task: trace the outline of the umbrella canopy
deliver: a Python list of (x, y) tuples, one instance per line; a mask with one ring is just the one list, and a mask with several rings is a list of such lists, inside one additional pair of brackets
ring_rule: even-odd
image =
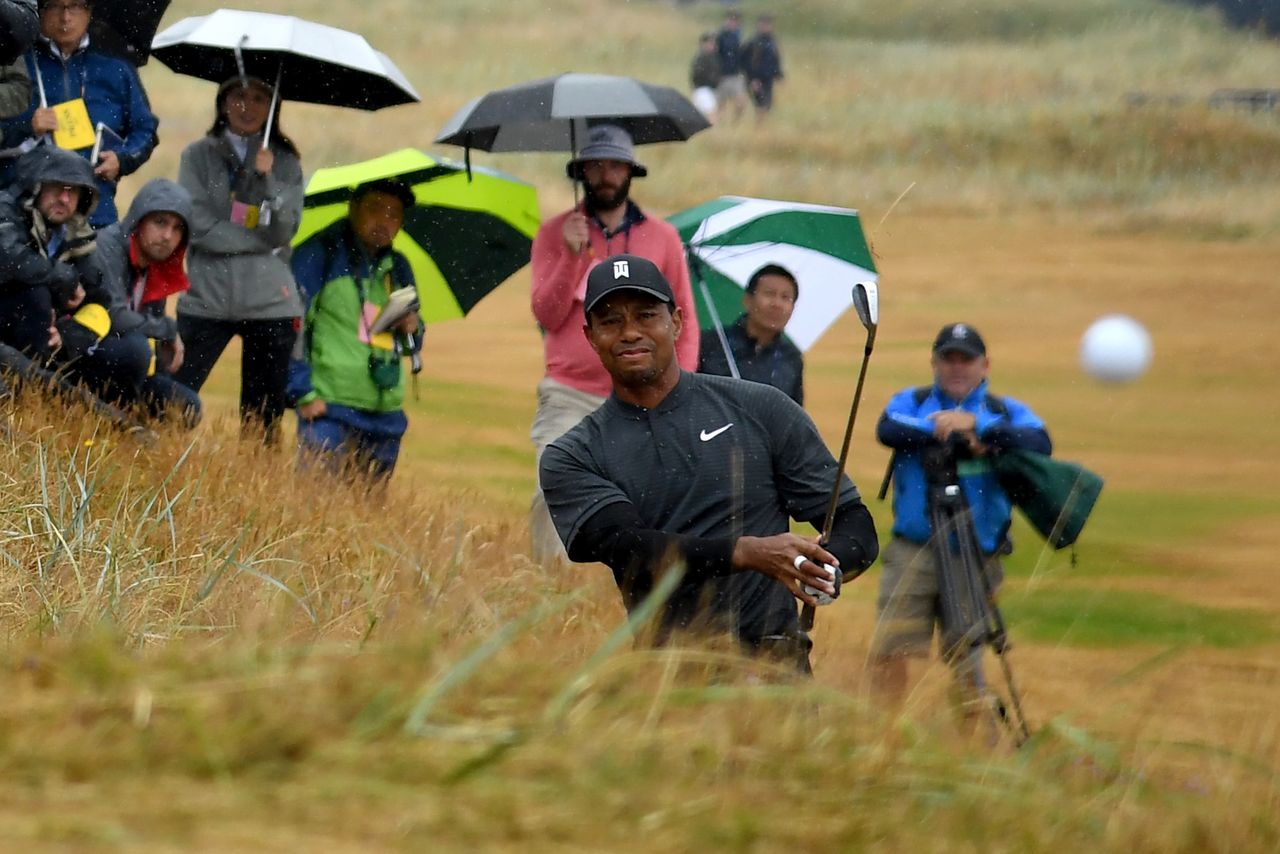
[(742, 294), (752, 274), (767, 264), (780, 264), (796, 276), (800, 295), (784, 333), (805, 352), (852, 303), (853, 284), (878, 281), (871, 252), (864, 236), (856, 210), (785, 201), (725, 196), (668, 217), (685, 243), (692, 279), (698, 288), (699, 326), (707, 330), (733, 321), (742, 310)]
[(246, 73), (272, 83), (279, 77), (279, 97), (289, 100), (372, 110), (421, 100), (412, 86), (389, 58), (372, 48), (361, 35), (285, 15), (222, 9), (205, 16), (185, 18), (157, 35), (151, 44), (154, 55), (175, 72), (219, 83), (239, 75), (238, 52)]
[(422, 319), (428, 323), (464, 316), (487, 294), (529, 262), (532, 240), (540, 223), (535, 189), (530, 185), (495, 170), (473, 169), (470, 179), (461, 164), (436, 159), (415, 149), (404, 149), (368, 161), (316, 171), (308, 184), (300, 227), (294, 241), (295, 246), (346, 215), (353, 190), (361, 184), (380, 179), (393, 178), (413, 188), (416, 204), (406, 212), (403, 228), (392, 244), (410, 261), (417, 282)]
[(578, 140), (585, 139), (587, 127), (605, 123), (621, 125), (628, 131), (636, 144), (684, 140), (710, 126), (704, 117), (681, 93), (670, 87), (649, 84), (627, 77), (593, 74), (567, 73), (496, 90), (469, 102), (449, 120), (434, 141), (494, 152), (533, 151), (576, 151)]
[(90, 25), (91, 43), (123, 56), (137, 66), (145, 65), (150, 55), (151, 43), (161, 20), (171, 0), (112, 0), (112, 2), (95, 4)]

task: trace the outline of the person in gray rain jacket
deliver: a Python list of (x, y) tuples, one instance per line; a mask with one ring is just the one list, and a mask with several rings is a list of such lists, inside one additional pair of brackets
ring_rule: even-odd
[(191, 289), (180, 297), (177, 310), (178, 332), (186, 347), (185, 359), (174, 377), (180, 383), (199, 392), (232, 336), (242, 339), (240, 410), (242, 423), (259, 425), (269, 442), (278, 432), (278, 422), (286, 407), (286, 389), (290, 359), (304, 309), (290, 269), (290, 243), (300, 223), (304, 185), (297, 147), (281, 132), (277, 115), (272, 118), (267, 146), (262, 141), (272, 103), (272, 87), (260, 79), (235, 77), (220, 86), (217, 95), (215, 120), (205, 137), (189, 145), (182, 154), (178, 180), (193, 196), (188, 262)]
[(194, 427), (200, 419), (201, 404), (197, 393), (175, 381), (171, 375), (181, 367), (185, 353), (175, 320), (164, 313), (167, 297), (186, 291), (190, 284), (184, 267), (192, 208), (191, 195), (184, 187), (168, 179), (156, 178), (144, 185), (132, 202), (124, 219), (98, 233), (98, 258), (111, 289), (111, 334), (143, 341), (152, 355), (147, 376), (141, 387), (141, 401), (153, 417), (163, 417), (171, 408), (179, 413), (185, 426)]

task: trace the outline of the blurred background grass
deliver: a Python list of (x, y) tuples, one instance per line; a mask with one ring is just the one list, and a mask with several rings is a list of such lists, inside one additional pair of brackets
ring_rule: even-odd
[[(686, 144), (642, 148), (653, 174), (633, 187), (640, 204), (661, 216), (727, 192), (860, 207), (882, 271), (882, 322), (850, 464), (857, 483), (872, 494), (888, 457), (873, 441), (874, 414), (895, 389), (926, 381), (928, 341), (941, 323), (965, 318), (987, 335), (998, 390), (1028, 401), (1048, 420), (1060, 454), (1101, 471), (1109, 482), (1073, 567), (1067, 554), (1047, 554), (1019, 520), (1005, 601), (1027, 708), (1041, 734), (1028, 750), (990, 754), (959, 742), (946, 712), (946, 674), (930, 668), (900, 719), (867, 704), (862, 674), (874, 609), (874, 571), (819, 620), (813, 685), (796, 686), (718, 649), (617, 652), (595, 659), (623, 618), (609, 574), (597, 568), (544, 571), (525, 558), (524, 511), (535, 474), (527, 431), (542, 360), (522, 271), (462, 321), (433, 327), (399, 472), (386, 495), (374, 499), (294, 471), (288, 453), (270, 454), (236, 440), (234, 351), (206, 387), (207, 424), (142, 451), (81, 417), (20, 399), (0, 445), (0, 601), (6, 667), (0, 671), (0, 836), (15, 848), (184, 850), (595, 849), (1268, 850), (1280, 844), (1279, 612), (1273, 592), (1280, 501), (1261, 472), (1280, 458), (1274, 380), (1280, 117), (1207, 109), (1216, 88), (1277, 85), (1280, 48), (1252, 34), (1225, 31), (1211, 14), (1147, 0), (947, 4), (813, 1), (800, 4), (741, 3), (745, 16), (774, 11), (787, 74), (770, 123), (717, 126)], [(551, 0), (535, 7), (456, 1), (281, 2), (269, 8), (365, 32), (417, 85), (424, 103), (371, 114), (286, 103), (282, 126), (299, 142), (307, 171), (429, 142), (452, 111), (485, 90), (566, 70), (625, 73), (683, 88), (698, 33), (719, 23), (722, 4)], [(1132, 387), (1101, 387), (1079, 374), (1074, 348), (1085, 325), (1108, 310), (1130, 312), (1152, 330), (1157, 357), (1148, 376)], [(155, 158), (121, 189), (126, 198), (148, 177), (175, 174), (179, 152), (210, 123), (214, 86), (173, 75), (154, 61), (142, 73), (163, 126)], [(840, 440), (862, 340), (855, 323), (840, 323), (808, 354), (808, 407), (831, 446)], [(570, 203), (561, 155), (475, 155), (538, 185), (546, 214)], [(175, 0), (165, 24), (217, 7), (206, 0)], [(890, 513), (872, 504), (883, 533)]]

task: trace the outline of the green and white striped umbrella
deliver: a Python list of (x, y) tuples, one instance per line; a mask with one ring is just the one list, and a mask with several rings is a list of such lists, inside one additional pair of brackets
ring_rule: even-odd
[(469, 175), (463, 165), (433, 157), (414, 149), (403, 149), (374, 159), (316, 171), (307, 186), (301, 223), (294, 241), (295, 246), (347, 214), (349, 201), (356, 186), (379, 179), (395, 179), (410, 187), (416, 199), (392, 245), (408, 259), (415, 275), (423, 320), (428, 323), (465, 316), (482, 298), (529, 262), (531, 245), (540, 222), (535, 187), (495, 170), (473, 167)]
[(742, 294), (751, 275), (766, 264), (778, 264), (790, 270), (799, 283), (799, 299), (784, 333), (805, 352), (852, 303), (852, 287), (859, 282), (876, 283), (879, 277), (855, 209), (726, 195), (669, 217), (685, 244), (697, 301), (700, 328), (709, 330), (731, 323), (742, 311)]

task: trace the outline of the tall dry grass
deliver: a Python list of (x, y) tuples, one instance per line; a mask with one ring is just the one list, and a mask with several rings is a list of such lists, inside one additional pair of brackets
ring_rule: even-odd
[(11, 404), (0, 459), (9, 498), (0, 523), (0, 591), (6, 635), (0, 718), (0, 833), (15, 846), (66, 844), (168, 849), (565, 847), (615, 850), (976, 847), (1165, 850), (1266, 846), (1278, 842), (1275, 725), (1251, 733), (1251, 755), (1225, 745), (1166, 742), (1141, 725), (1094, 732), (1063, 717), (1040, 722), (1034, 742), (1017, 752), (969, 747), (953, 733), (940, 672), (927, 677), (907, 718), (881, 716), (858, 691), (802, 682), (713, 646), (657, 651), (635, 650), (602, 574), (591, 584), (533, 567), (521, 556), (524, 532), (503, 518), (463, 517), (444, 495), (410, 491), (400, 482), (379, 496), (291, 468), (280, 454), (206, 432), (196, 437), (168, 433), (144, 451), (81, 412), (52, 408), (28, 395)]

